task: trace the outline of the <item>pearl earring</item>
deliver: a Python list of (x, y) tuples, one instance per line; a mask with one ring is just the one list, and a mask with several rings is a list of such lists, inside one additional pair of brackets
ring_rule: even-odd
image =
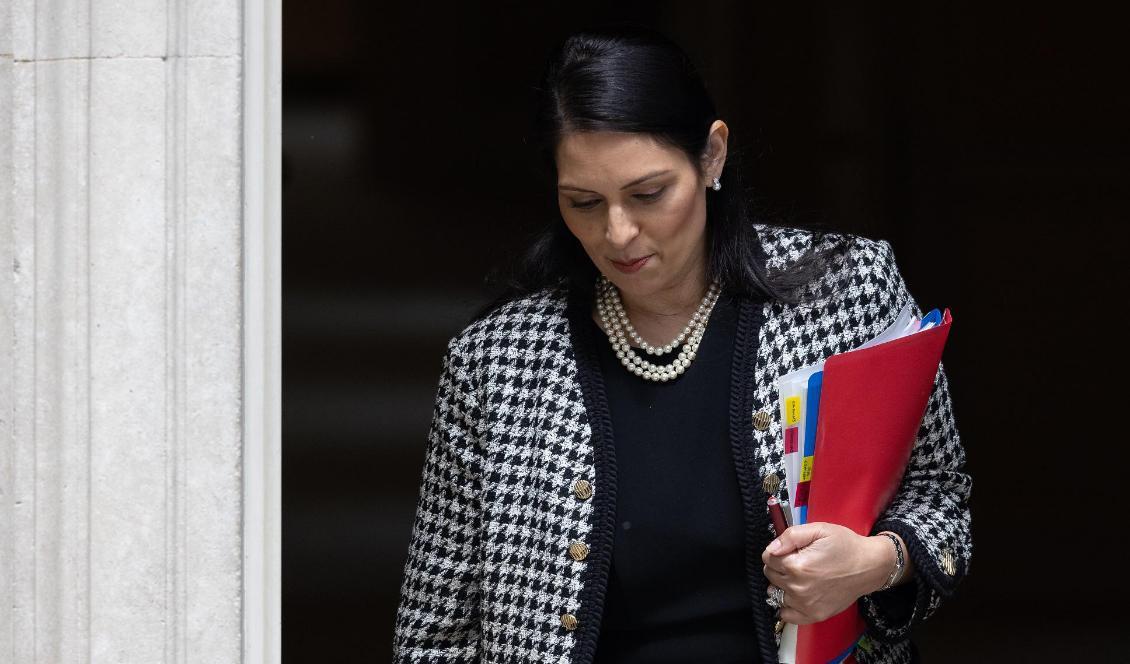
[(713, 180), (713, 182), (712, 189), (715, 191), (719, 191), (721, 188), (720, 178), (716, 176)]

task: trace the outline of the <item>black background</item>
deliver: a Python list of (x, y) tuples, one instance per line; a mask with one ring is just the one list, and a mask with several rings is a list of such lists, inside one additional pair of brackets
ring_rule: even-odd
[(927, 661), (1124, 661), (1128, 645), (1124, 557), (1124, 420), (1125, 232), (1130, 200), (1130, 142), (1125, 21), (1077, 7), (979, 3), (895, 4), (820, 3), (786, 8), (747, 2), (645, 3), (379, 3), (356, 0), (294, 1), (284, 7), (284, 657), (291, 662), (386, 662), (443, 346), (490, 292), (480, 285), (487, 269), (519, 248), (538, 225), (557, 216), (556, 197), (535, 174), (535, 157), (525, 144), (533, 85), (550, 48), (572, 30), (603, 20), (631, 19), (666, 31), (692, 53), (730, 130), (731, 151), (742, 150), (759, 197), (788, 218), (889, 240), (914, 297), (924, 306), (949, 306), (956, 320), (944, 358), (973, 484), (973, 568), (956, 596), (914, 634)]

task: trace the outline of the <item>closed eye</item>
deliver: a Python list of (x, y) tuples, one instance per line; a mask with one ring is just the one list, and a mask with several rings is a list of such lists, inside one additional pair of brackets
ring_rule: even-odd
[[(659, 199), (665, 191), (666, 187), (661, 187), (655, 191), (644, 194), (635, 194), (633, 198), (649, 203)], [(586, 210), (591, 209), (600, 203), (600, 199), (591, 199), (587, 201), (572, 201), (570, 206), (576, 209)]]
[(666, 187), (661, 187), (655, 191), (645, 194), (637, 194), (634, 196), (638, 199), (643, 200), (649, 202), (657, 200), (664, 192)]

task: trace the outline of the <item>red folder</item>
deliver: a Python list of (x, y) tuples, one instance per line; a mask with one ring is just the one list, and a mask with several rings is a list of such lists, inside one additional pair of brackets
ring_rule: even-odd
[[(834, 355), (824, 362), (807, 522), (834, 522), (867, 536), (876, 520), (895, 495), (904, 474), (933, 386), (952, 320), (947, 308), (939, 326), (871, 347)], [(857, 603), (842, 612), (822, 622), (799, 626), (797, 633), (797, 664), (823, 664), (840, 661), (866, 629)]]

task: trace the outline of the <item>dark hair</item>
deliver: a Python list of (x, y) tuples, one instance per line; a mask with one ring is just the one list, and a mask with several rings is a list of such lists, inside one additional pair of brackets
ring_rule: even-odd
[[(718, 118), (715, 106), (691, 60), (675, 42), (654, 30), (634, 25), (614, 24), (573, 33), (551, 53), (538, 86), (533, 141), (547, 173), (556, 184), (555, 150), (560, 140), (570, 132), (614, 131), (645, 134), (686, 154), (700, 176), (711, 124)], [(707, 242), (709, 276), (731, 292), (797, 302), (796, 289), (820, 275), (825, 268), (824, 257), (811, 249), (787, 270), (767, 273), (754, 223), (752, 195), (742, 180), (740, 150), (729, 149), (721, 178), (721, 191), (707, 191)], [(487, 284), (503, 286), (503, 292), (474, 316), (476, 320), (506, 301), (552, 286), (590, 286), (597, 275), (595, 265), (559, 217), (542, 229), (515, 263), (497, 268), (487, 277)], [(812, 248), (816, 247), (824, 233), (816, 229)]]

